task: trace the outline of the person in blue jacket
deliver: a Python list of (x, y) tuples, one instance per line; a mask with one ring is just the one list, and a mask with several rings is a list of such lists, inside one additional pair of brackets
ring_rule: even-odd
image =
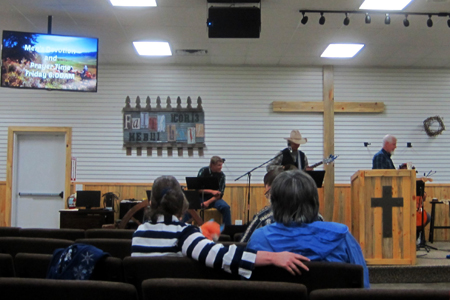
[(319, 207), (318, 194), (315, 182), (306, 172), (296, 170), (281, 173), (274, 180), (271, 189), (271, 199), (274, 223), (258, 229), (253, 233), (246, 248), (255, 251), (289, 251), (303, 255), (314, 261), (343, 262), (362, 265), (364, 272), (364, 287), (370, 288), (368, 270), (359, 244), (351, 234), (347, 226), (339, 223), (319, 221)]

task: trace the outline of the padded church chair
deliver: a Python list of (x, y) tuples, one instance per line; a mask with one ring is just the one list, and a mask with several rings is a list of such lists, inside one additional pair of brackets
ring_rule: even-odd
[(222, 270), (218, 270), (207, 267), (197, 261), (187, 257), (180, 257), (161, 256), (157, 257), (126, 257), (123, 262), (125, 281), (134, 285), (139, 292), (141, 289), (141, 284), (145, 279), (164, 278), (182, 278), (205, 279), (216, 279), (240, 280), (239, 276), (228, 273)]
[(236, 300), (242, 300), (255, 299), (262, 300), (285, 299), (307, 299), (306, 287), (298, 284), (279, 282), (255, 282), (240, 280), (220, 280), (176, 278), (163, 278), (159, 279), (151, 279), (145, 280), (142, 284), (142, 292), (144, 300), (150, 300), (154, 299), (163, 300), (170, 300), (174, 299), (181, 300), (189, 300), (193, 299), (200, 300), (209, 300), (217, 297)]
[(82, 239), (78, 239), (74, 242), (79, 243), (92, 245), (104, 251), (104, 252), (108, 252), (111, 256), (123, 259), (126, 257), (131, 255), (131, 239), (123, 239), (101, 238), (84, 238)]
[(104, 238), (123, 239), (132, 239), (132, 236), (135, 231), (136, 230), (124, 229), (101, 229), (95, 228), (97, 229), (89, 229), (85, 231), (85, 238)]
[(10, 254), (0, 254), (0, 277), (15, 277), (16, 275), (13, 258)]
[(70, 240), (60, 239), (39, 238), (19, 237), (0, 237), (0, 253), (9, 253), (14, 257), (18, 252), (27, 253), (53, 254), (54, 250), (60, 248), (65, 248), (69, 246), (75, 242)]
[(256, 267), (250, 280), (255, 281), (279, 281), (304, 284), (307, 287), (308, 293), (318, 289), (336, 288), (363, 288), (364, 284), (363, 275), (363, 270), (362, 266), (354, 264), (333, 262), (322, 262), (313, 261), (304, 263), (309, 267), (309, 271), (301, 270), (302, 274), (294, 276), (285, 270), (274, 266)]
[[(38, 278), (45, 279), (46, 277), (49, 265), (52, 259), (52, 255), (46, 254), (22, 253), (18, 253), (14, 259), (14, 263), (17, 277), (26, 278)], [(97, 262), (92, 273), (90, 280), (108, 281), (117, 282), (124, 282), (123, 267), (122, 260), (115, 257), (104, 257)]]
[(19, 227), (0, 227), (0, 237), (16, 237), (20, 236), (19, 232), (21, 228)]
[(324, 289), (322, 290), (317, 290), (310, 293), (310, 299), (313, 300), (361, 300), (359, 299), (382, 300), (388, 299), (397, 300), (422, 300), (427, 299), (440, 300), (449, 299), (450, 294), (449, 290), (418, 289)]
[(132, 285), (124, 283), (86, 280), (64, 280), (46, 279), (24, 278), (0, 278), (0, 292), (9, 299), (21, 299), (54, 300), (81, 300), (137, 300), (137, 291)]
[(61, 229), (39, 228), (21, 228), (19, 232), (20, 236), (23, 237), (47, 238), (63, 239), (75, 241), (77, 239), (85, 237), (85, 230), (81, 229), (64, 229), (66, 228)]

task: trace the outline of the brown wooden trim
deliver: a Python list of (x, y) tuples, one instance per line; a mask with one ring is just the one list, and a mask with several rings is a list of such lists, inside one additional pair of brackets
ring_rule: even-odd
[[(334, 102), (333, 109), (333, 113), (379, 113), (384, 111), (385, 107), (384, 102)], [(323, 102), (319, 101), (306, 102), (290, 101), (292, 102), (284, 101), (272, 101), (273, 112), (290, 112), (288, 113), (296, 112), (325, 112), (325, 106)]]

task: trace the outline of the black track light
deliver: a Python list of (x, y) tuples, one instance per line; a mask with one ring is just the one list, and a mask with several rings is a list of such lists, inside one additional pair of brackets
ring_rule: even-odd
[(302, 16), (301, 23), (304, 25), (306, 25), (308, 21), (308, 16), (305, 15), (305, 12), (302, 12), (303, 18)]
[(349, 25), (350, 21), (349, 16), (348, 18), (348, 13), (345, 13), (345, 17), (346, 16), (343, 22), (344, 25), (347, 26)]
[(322, 25), (326, 24), (325, 23), (325, 18), (323, 14), (323, 12), (319, 13), (321, 14), (321, 16), (319, 20), (319, 24)]
[(391, 21), (391, 19), (389, 13), (386, 13), (385, 22), (386, 25), (389, 25)]
[(410, 23), (408, 19), (407, 20), (408, 16), (409, 15), (405, 15), (405, 20), (404, 18), (403, 23), (405, 27), (409, 27)]
[(372, 23), (371, 22), (371, 18), (369, 14), (370, 13), (366, 13), (365, 19), (365, 23), (368, 24)]
[(433, 22), (431, 18), (432, 16), (433, 15), (429, 15), (429, 19), (427, 21), (427, 26), (431, 28), (433, 26)]

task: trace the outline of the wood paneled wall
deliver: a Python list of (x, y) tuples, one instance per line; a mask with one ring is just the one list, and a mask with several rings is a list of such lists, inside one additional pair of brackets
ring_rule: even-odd
[[(230, 205), (232, 214), (232, 221), (234, 225), (235, 220), (241, 220), (246, 224), (248, 215), (252, 220), (254, 214), (267, 205), (267, 201), (263, 194), (264, 189), (262, 184), (252, 184), (250, 191), (250, 201), (248, 201), (248, 186), (244, 184), (227, 184), (224, 199)], [(100, 190), (103, 194), (107, 192), (115, 192), (119, 194), (119, 199), (116, 203), (116, 212), (118, 210), (119, 201), (124, 199), (142, 199), (146, 198), (146, 190), (151, 189), (151, 184), (113, 183), (85, 183), (77, 182), (76, 185), (83, 184), (84, 190)], [(350, 184), (336, 184), (334, 192), (334, 205), (333, 218), (331, 221), (345, 224), (351, 228), (351, 193)], [(426, 194), (425, 211), (431, 213), (431, 205), (429, 202), (432, 198), (436, 198), (440, 200), (446, 199), (450, 199), (450, 184), (427, 184), (425, 190)], [(450, 210), (448, 205), (436, 205), (436, 215), (435, 226), (450, 226)], [(5, 213), (11, 209), (11, 203), (7, 203), (5, 197), (6, 182), (0, 182), (0, 226), (8, 226), (5, 222)], [(439, 241), (450, 240), (450, 229), (439, 229), (435, 231), (435, 241)], [(323, 189), (319, 189), (320, 214), (324, 215), (325, 210), (323, 198)], [(75, 183), (72, 183), (71, 189), (72, 193), (75, 191)], [(426, 236), (428, 237), (429, 229), (429, 225), (426, 228)], [(249, 212), (247, 215), (247, 208), (249, 208)]]

